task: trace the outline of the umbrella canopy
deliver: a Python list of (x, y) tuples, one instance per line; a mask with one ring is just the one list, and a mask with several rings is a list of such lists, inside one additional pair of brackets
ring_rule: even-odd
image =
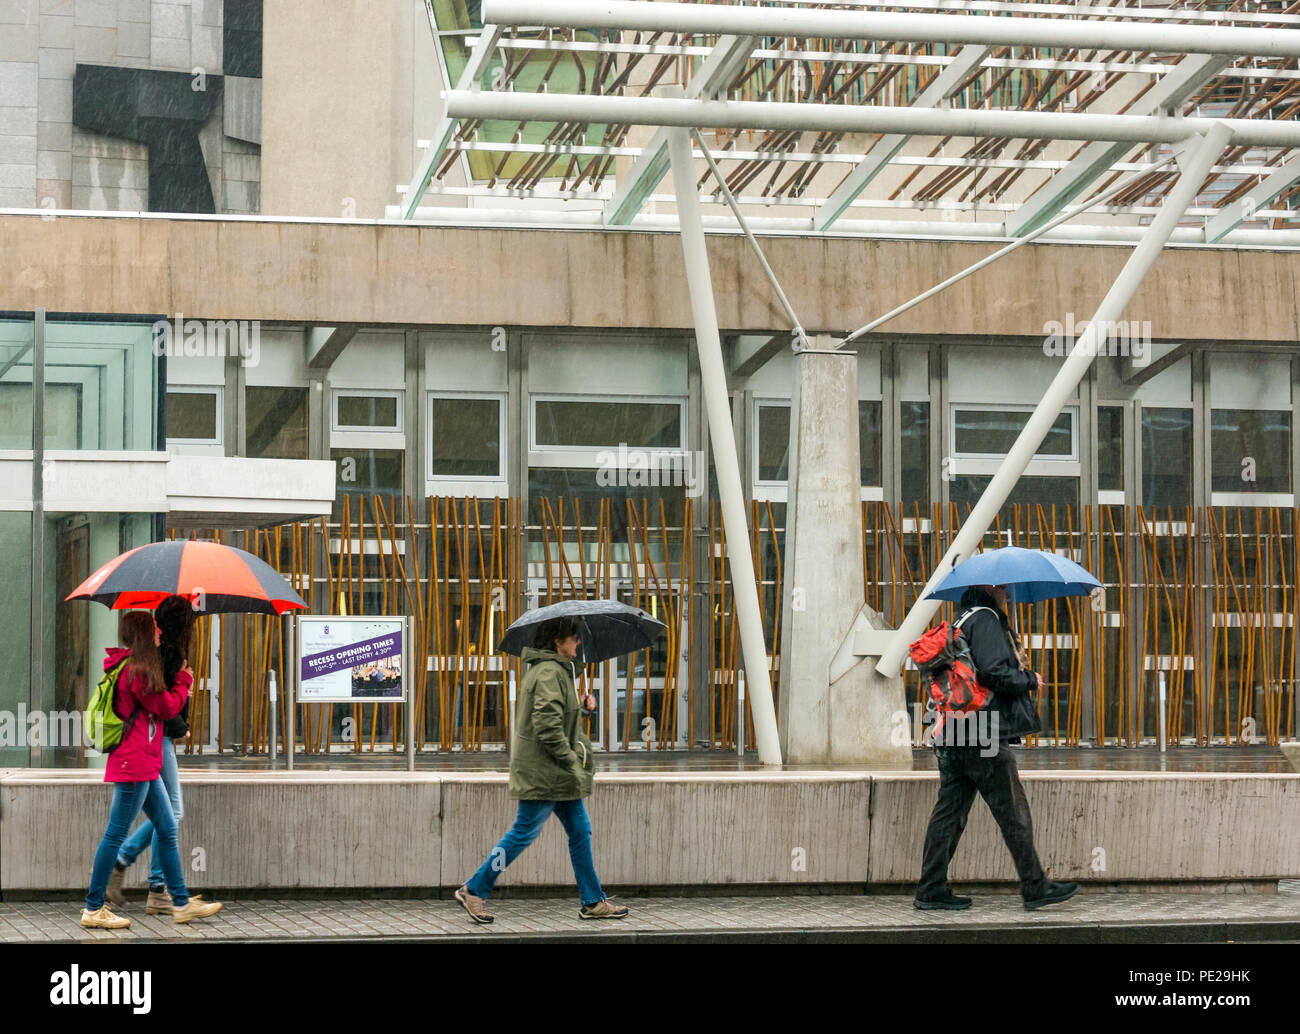
[(1028, 603), (1061, 596), (1086, 595), (1102, 584), (1083, 567), (1069, 559), (1053, 553), (1016, 547), (1004, 547), (975, 555), (958, 565), (926, 598), (958, 602), (968, 587), (987, 584), (1007, 586), (1009, 602)]
[(102, 566), (66, 598), (92, 600), (116, 609), (152, 609), (171, 594), (195, 600), (201, 613), (259, 612), (279, 615), (290, 609), (306, 609), (306, 604), (282, 576), (262, 560), (246, 551), (212, 542), (189, 540), (176, 540), (152, 543), (126, 552)]
[(500, 652), (521, 655), (524, 648), (534, 645), (534, 638), (540, 624), (552, 618), (571, 617), (578, 621), (581, 641), (580, 653), (585, 663), (594, 663), (649, 647), (658, 636), (667, 632), (667, 626), (641, 609), (611, 600), (570, 600), (529, 611), (509, 626), (498, 648)]

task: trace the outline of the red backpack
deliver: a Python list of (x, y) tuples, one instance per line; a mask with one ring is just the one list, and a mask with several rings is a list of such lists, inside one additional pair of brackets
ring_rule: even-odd
[(994, 613), (990, 607), (974, 607), (967, 611), (953, 624), (946, 621), (929, 630), (909, 646), (909, 654), (918, 667), (924, 685), (928, 687), (929, 696), (939, 716), (932, 735), (938, 736), (948, 714), (972, 714), (987, 707), (993, 692), (980, 683), (972, 661), (968, 642), (962, 632), (962, 626), (969, 617), (981, 609)]

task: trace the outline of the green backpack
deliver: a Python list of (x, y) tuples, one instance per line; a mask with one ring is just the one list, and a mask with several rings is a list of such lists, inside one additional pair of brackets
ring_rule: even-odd
[(113, 707), (118, 678), (130, 658), (126, 658), (104, 674), (91, 695), (84, 717), (85, 738), (89, 746), (108, 754), (118, 747), (124, 738), (127, 722), (118, 716)]

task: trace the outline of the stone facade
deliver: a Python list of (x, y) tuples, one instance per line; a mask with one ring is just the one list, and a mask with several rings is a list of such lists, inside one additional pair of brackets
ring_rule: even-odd
[[(90, 131), (74, 123), (74, 83), (78, 65), (177, 72), (191, 76), (191, 89), (223, 90), (223, 26), (228, 0), (0, 0), (0, 207), (134, 211), (150, 211), (148, 143)], [(236, 127), (225, 125), (233, 107), (220, 101), (198, 135), (216, 213), (253, 214), (260, 208), (260, 79), (242, 77)], [(106, 106), (118, 103), (118, 97), (105, 98)]]

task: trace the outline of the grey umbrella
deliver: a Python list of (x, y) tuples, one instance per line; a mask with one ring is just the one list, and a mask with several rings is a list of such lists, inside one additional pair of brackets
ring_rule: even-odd
[(498, 647), (500, 652), (521, 656), (523, 648), (534, 645), (533, 641), (540, 624), (552, 618), (571, 617), (577, 620), (580, 630), (582, 657), (585, 663), (597, 663), (616, 656), (629, 654), (651, 646), (655, 638), (667, 632), (667, 626), (639, 608), (611, 600), (569, 600), (529, 611), (509, 626)]

